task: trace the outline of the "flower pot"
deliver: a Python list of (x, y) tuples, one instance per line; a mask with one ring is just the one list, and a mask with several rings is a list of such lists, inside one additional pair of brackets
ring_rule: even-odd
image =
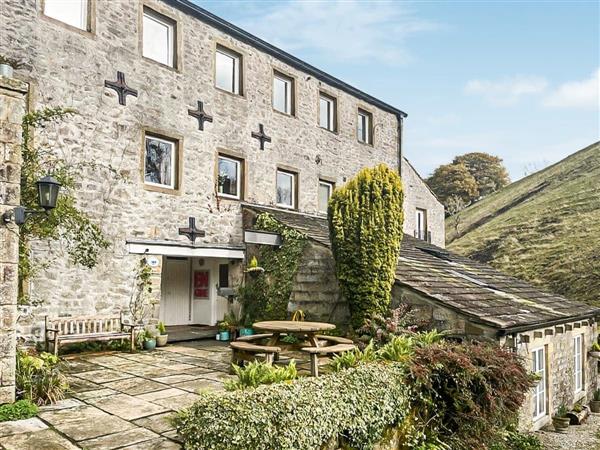
[(591, 358), (593, 358), (600, 359), (600, 351), (589, 351), (588, 354)]
[(14, 71), (13, 67), (7, 64), (0, 64), (0, 76), (9, 77), (7, 78), (12, 78), (13, 76)]
[(254, 334), (254, 330), (251, 328), (242, 327), (239, 331), (239, 336), (241, 337), (246, 336), (250, 336)]
[(552, 420), (554, 427), (557, 432), (566, 432), (570, 424), (570, 418), (568, 417), (553, 417)]
[(596, 413), (600, 413), (600, 400), (592, 400), (589, 405), (592, 412)]
[(230, 335), (229, 331), (220, 331), (219, 334), (219, 340), (222, 341), (229, 341), (230, 339)]
[(156, 338), (156, 343), (157, 347), (165, 347), (168, 341), (168, 334), (161, 334), (163, 335), (158, 335)]
[(143, 341), (143, 346), (144, 350), (154, 350), (156, 347), (156, 339), (147, 339)]

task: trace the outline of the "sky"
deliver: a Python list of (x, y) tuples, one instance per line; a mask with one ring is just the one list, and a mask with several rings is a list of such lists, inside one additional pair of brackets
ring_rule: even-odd
[(513, 180), (558, 161), (600, 139), (600, 1), (365, 1), (321, 1), (193, 0), (198, 5), (342, 80), (408, 113), (405, 123), (404, 153), (424, 178), (439, 165), (449, 163), (456, 155), (476, 151), (489, 152), (502, 158)]

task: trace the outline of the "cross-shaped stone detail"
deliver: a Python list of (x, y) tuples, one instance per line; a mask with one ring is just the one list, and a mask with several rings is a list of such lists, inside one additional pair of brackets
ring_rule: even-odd
[(125, 81), (125, 75), (123, 72), (117, 71), (117, 80), (116, 82), (105, 80), (105, 86), (116, 91), (118, 95), (119, 105), (126, 105), (126, 96), (131, 95), (137, 97), (139, 93), (135, 89), (128, 87)]
[(198, 121), (198, 129), (202, 131), (204, 130), (204, 121), (212, 123), (213, 121), (213, 117), (206, 113), (204, 110), (202, 101), (197, 101), (198, 107), (196, 110), (188, 109), (188, 115), (195, 117)]
[(266, 135), (264, 132), (264, 129), (263, 124), (259, 124), (259, 132), (252, 132), (251, 135), (254, 138), (258, 139), (260, 142), (260, 149), (264, 151), (264, 143), (267, 142), (271, 143), (271, 137)]
[(189, 226), (186, 228), (178, 228), (178, 234), (187, 236), (193, 244), (195, 242), (196, 238), (205, 236), (205, 231), (197, 229), (195, 225), (195, 217), (189, 217)]

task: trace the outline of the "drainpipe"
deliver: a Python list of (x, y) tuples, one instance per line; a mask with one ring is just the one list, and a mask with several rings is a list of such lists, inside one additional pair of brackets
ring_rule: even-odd
[(397, 140), (398, 162), (398, 172), (401, 178), (402, 174), (402, 163), (403, 155), (402, 151), (403, 133), (403, 121), (406, 116), (407, 118), (407, 113), (396, 114), (397, 122)]

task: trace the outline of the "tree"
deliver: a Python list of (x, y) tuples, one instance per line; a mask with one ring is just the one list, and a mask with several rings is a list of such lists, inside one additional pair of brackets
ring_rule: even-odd
[(342, 293), (349, 303), (352, 327), (359, 328), (374, 314), (385, 314), (389, 308), (402, 236), (403, 214), (403, 195), (400, 176), (386, 165), (382, 164), (374, 168), (365, 168), (343, 187), (334, 192), (329, 204), (328, 213), (331, 242), (336, 265), (336, 272)]
[(480, 197), (484, 197), (494, 192), (510, 183), (508, 172), (502, 163), (502, 159), (498, 157), (482, 152), (474, 152), (454, 157), (453, 164), (463, 164), (474, 178), (476, 180)]
[(454, 196), (458, 197), (468, 204), (475, 200), (479, 197), (479, 192), (476, 180), (471, 174), (464, 164), (446, 164), (438, 167), (434, 172), (426, 181), (428, 185), (436, 195), (441, 202), (446, 206), (449, 199)]
[(452, 222), (455, 232), (458, 237), (459, 234), (459, 229), (462, 217), (461, 216), (461, 212), (466, 208), (466, 204), (463, 199), (453, 194), (451, 197), (447, 199), (445, 207), (446, 207), (446, 213)]

